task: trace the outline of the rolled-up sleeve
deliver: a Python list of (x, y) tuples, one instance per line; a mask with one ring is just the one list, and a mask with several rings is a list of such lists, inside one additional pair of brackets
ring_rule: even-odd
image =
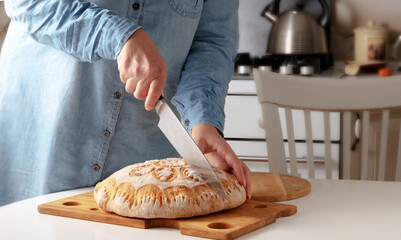
[(6, 0), (5, 5), (6, 13), (11, 19), (17, 23), (20, 28), (36, 41), (60, 50), (65, 52), (83, 61), (93, 62), (101, 58), (110, 59), (115, 59), (125, 42), (134, 31), (141, 27), (137, 24), (109, 10), (101, 8), (92, 3), (75, 0)]
[(224, 110), (225, 98), (227, 94), (228, 86), (232, 76), (234, 67), (234, 62), (238, 46), (238, 0), (205, 0), (199, 25), (197, 29), (193, 43), (182, 73), (182, 76), (177, 91), (172, 101), (180, 113), (183, 123), (189, 133), (193, 126), (200, 123), (208, 123), (223, 131), (225, 117)]

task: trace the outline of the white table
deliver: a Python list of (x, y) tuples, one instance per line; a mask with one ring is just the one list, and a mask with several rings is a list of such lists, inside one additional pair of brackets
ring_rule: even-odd
[[(401, 182), (381, 182), (334, 180), (309, 180), (312, 184), (312, 192), (304, 197), (284, 202), (298, 206), (297, 214), (284, 218), (280, 218), (274, 223), (244, 236), (238, 239), (260, 239), (267, 240), (306, 239), (310, 240), (333, 239), (375, 239), (401, 239)], [(78, 239), (92, 240), (115, 239), (201, 239), (182, 235), (179, 230), (165, 228), (139, 229), (67, 218), (41, 214), (36, 211), (39, 204), (93, 190), (90, 188), (80, 189), (52, 194), (31, 199), (0, 207), (0, 239), (4, 240), (17, 239), (63, 240)]]

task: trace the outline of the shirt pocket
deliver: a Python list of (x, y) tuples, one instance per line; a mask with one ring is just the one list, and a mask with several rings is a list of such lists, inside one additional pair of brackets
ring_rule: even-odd
[(192, 18), (196, 18), (200, 16), (202, 11), (203, 3), (204, 0), (168, 0), (170, 6), (173, 11), (177, 14), (184, 17)]

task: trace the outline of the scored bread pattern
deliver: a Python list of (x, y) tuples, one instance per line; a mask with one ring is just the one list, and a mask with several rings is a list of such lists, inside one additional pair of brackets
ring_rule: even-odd
[(227, 195), (227, 199), (223, 199), (212, 190), (207, 185), (193, 169), (181, 158), (170, 158), (161, 160), (152, 160), (141, 163), (128, 166), (116, 172), (106, 179), (95, 186), (94, 197), (99, 206), (106, 211), (113, 212), (125, 216), (143, 218), (178, 218), (189, 217), (206, 214), (236, 207), (245, 202), (246, 198), (244, 188), (239, 184), (234, 175), (225, 172), (219, 169), (215, 168), (216, 173), (220, 179)]

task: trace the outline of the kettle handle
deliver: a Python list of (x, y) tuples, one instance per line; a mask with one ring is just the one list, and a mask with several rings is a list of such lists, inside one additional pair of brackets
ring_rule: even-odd
[[(275, 14), (276, 16), (279, 14), (280, 0), (273, 0), (272, 2), (265, 7), (261, 14), (261, 16), (265, 17), (274, 22), (276, 21), (276, 19)], [(318, 20), (323, 27), (327, 25), (330, 18), (329, 14), (330, 15), (328, 7), (326, 0), (318, 0), (320, 4), (322, 7), (322, 12)]]
[(265, 7), (261, 14), (261, 16), (266, 18), (273, 22), (277, 21), (277, 16), (279, 13), (280, 0), (273, 0), (272, 2)]
[(267, 9), (271, 11), (272, 12), (277, 15), (279, 14), (280, 6), (280, 0), (274, 0), (264, 9)]
[(325, 27), (327, 25), (330, 18), (330, 14), (328, 9), (328, 5), (326, 1), (327, 0), (319, 0), (319, 2), (322, 7), (322, 12), (320, 16), (318, 21), (319, 21), (322, 26)]

